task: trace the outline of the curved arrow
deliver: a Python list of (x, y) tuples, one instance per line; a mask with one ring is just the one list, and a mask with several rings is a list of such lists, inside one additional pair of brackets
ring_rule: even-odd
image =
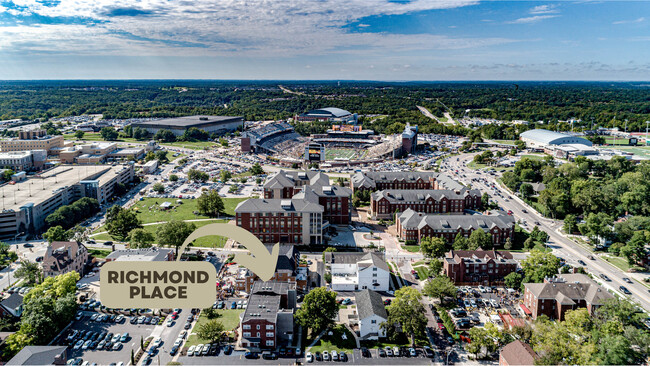
[[(250, 255), (243, 253), (236, 253), (235, 257), (235, 261), (253, 271), (261, 280), (266, 281), (270, 280), (274, 275), (279, 254), (279, 243), (275, 243), (270, 254), (261, 241), (251, 233), (243, 228), (229, 224), (221, 223), (216, 223), (203, 226), (197, 229), (188, 236), (178, 251), (182, 253), (191, 242), (201, 237), (215, 235), (225, 236), (242, 244), (249, 250)], [(176, 260), (180, 262), (180, 255)]]

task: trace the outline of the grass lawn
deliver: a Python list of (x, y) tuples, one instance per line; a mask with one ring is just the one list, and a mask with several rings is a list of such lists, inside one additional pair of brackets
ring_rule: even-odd
[(186, 157), (188, 155), (182, 154), (182, 153), (175, 157), (172, 156), (173, 154), (168, 153), (168, 156), (169, 162), (172, 162), (178, 159)]
[(642, 156), (648, 158), (650, 157), (650, 146), (616, 146), (615, 149), (631, 153)]
[[(231, 331), (238, 327), (240, 320), (239, 315), (245, 311), (245, 309), (217, 309), (216, 311), (220, 316), (215, 319), (222, 323), (226, 331)], [(202, 312), (199, 317), (197, 324), (196, 323), (193, 329), (193, 333), (189, 337), (187, 341), (183, 347), (189, 347), (193, 345), (209, 343), (209, 340), (204, 340), (199, 338), (195, 333), (201, 325), (206, 323), (210, 320)], [(183, 316), (181, 313), (180, 320)]]
[[(330, 352), (334, 350), (341, 352), (351, 353), (354, 348), (356, 348), (356, 343), (352, 334), (342, 325), (336, 325), (325, 333), (325, 334), (309, 351), (313, 353), (318, 352), (322, 352), (326, 350)], [(311, 344), (311, 340), (308, 340), (307, 344)], [(342, 338), (345, 333), (346, 339)], [(328, 335), (330, 331), (333, 335)]]
[(217, 146), (218, 144), (212, 141), (197, 141), (193, 142), (183, 141), (176, 141), (178, 142), (166, 143), (159, 144), (164, 147), (184, 148), (188, 149), (197, 150), (202, 150), (207, 147)]
[[(138, 211), (138, 216), (142, 223), (150, 223), (177, 220), (206, 219), (209, 217), (198, 214), (197, 203), (197, 199), (182, 199), (183, 204), (176, 204), (177, 199), (169, 198), (145, 198), (141, 201), (139, 201), (132, 207)], [(231, 217), (235, 215), (234, 210), (237, 205), (249, 197), (243, 198), (223, 198), (225, 215)], [(171, 202), (174, 206), (168, 210), (159, 209), (159, 205), (167, 201)], [(196, 210), (197, 214), (194, 213)]]
[[(212, 235), (199, 238), (194, 242), (193, 246), (196, 247), (219, 248), (223, 248), (227, 240), (224, 236)], [(102, 233), (92, 236), (92, 239), (102, 241), (117, 241), (107, 233)], [(228, 221), (215, 219), (216, 220), (197, 221), (192, 223), (198, 228), (208, 224), (217, 223), (225, 223)], [(143, 226), (143, 229), (155, 235), (156, 235), (157, 229), (163, 224), (157, 224), (153, 225), (147, 225)], [(96, 233), (106, 231), (106, 228), (103, 226), (94, 231)]]
[(476, 170), (481, 169), (493, 169), (496, 171), (512, 171), (515, 169), (510, 167), (492, 166), (485, 164), (477, 163), (473, 161), (472, 161), (467, 164), (468, 168)]
[(427, 266), (421, 265), (423, 266), (420, 266), (414, 267), (414, 269), (417, 273), (420, 279), (423, 280), (428, 278), (429, 276), (429, 270)]
[(93, 256), (97, 258), (104, 258), (110, 254), (111, 252), (111, 250), (93, 249), (89, 249), (88, 251), (89, 255)]
[(493, 140), (494, 142), (502, 144), (510, 144), (514, 145), (516, 141), (517, 140)]
[(630, 265), (626, 259), (620, 257), (616, 257), (608, 255), (604, 255), (600, 257), (613, 265), (626, 272), (630, 269)]
[(525, 155), (521, 155), (522, 158), (526, 157), (531, 159), (534, 160), (543, 160), (545, 157), (545, 155), (535, 155), (527, 154)]
[(414, 268), (416, 266), (424, 265), (428, 265), (429, 261), (430, 260), (422, 260), (418, 261), (414, 263), (413, 264)]
[[(163, 143), (159, 145), (164, 146), (179, 148), (184, 148), (196, 150), (202, 150), (206, 147), (210, 147), (218, 145), (212, 141), (199, 141), (193, 142), (181, 141), (177, 141), (179, 142)], [(80, 141), (89, 141), (93, 142), (100, 141), (105, 141), (102, 137), (100, 133), (85, 133), (83, 137)], [(114, 142), (118, 142), (141, 143), (143, 144), (150, 140), (139, 141), (133, 138), (118, 138)], [(65, 140), (78, 140), (74, 134), (67, 134), (63, 135)]]
[(401, 245), (401, 246), (403, 249), (413, 253), (416, 253), (420, 251), (420, 246), (418, 245)]

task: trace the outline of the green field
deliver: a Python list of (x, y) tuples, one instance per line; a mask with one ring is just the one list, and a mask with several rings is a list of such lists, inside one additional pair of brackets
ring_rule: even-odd
[(344, 149), (330, 148), (326, 148), (325, 153), (325, 160), (333, 160), (337, 158), (354, 159), (358, 159), (363, 158), (366, 154), (367, 150)]
[(650, 158), (650, 146), (616, 146), (615, 149), (618, 150), (625, 152), (632, 153), (646, 158)]
[[(183, 204), (176, 204), (177, 199), (169, 198), (145, 198), (141, 201), (139, 201), (132, 207), (138, 211), (138, 216), (143, 223), (164, 222), (174, 220), (206, 219), (209, 217), (198, 214), (197, 207), (197, 199), (182, 199)], [(225, 215), (231, 217), (235, 215), (234, 210), (238, 204), (249, 197), (244, 198), (223, 198)], [(172, 209), (164, 210), (158, 206), (164, 202), (171, 202), (173, 205)]]
[(111, 252), (111, 250), (93, 249), (89, 249), (88, 252), (89, 255), (98, 258), (104, 258), (110, 254)]
[(423, 265), (415, 267), (414, 268), (414, 269), (417, 273), (420, 279), (423, 280), (428, 278), (429, 276), (429, 269), (427, 266)]
[[(629, 141), (627, 138), (610, 136), (606, 136), (604, 139), (606, 144), (613, 145), (618, 145), (629, 146)], [(641, 141), (643, 137), (638, 137), (638, 140)]]
[(418, 245), (401, 245), (402, 249), (406, 250), (413, 253), (416, 253), (420, 251), (420, 246)]
[[(215, 248), (223, 248), (227, 240), (225, 237), (213, 235), (215, 236), (207, 236), (196, 239), (193, 244), (194, 247)], [(118, 241), (109, 234), (104, 232), (107, 229), (103, 226), (93, 232), (97, 235), (92, 235), (92, 239), (100, 241)], [(198, 221), (192, 222), (197, 228), (213, 223), (226, 223), (226, 220), (218, 220), (214, 220)], [(143, 229), (151, 233), (155, 236), (158, 229), (162, 224), (156, 224), (152, 225), (147, 225), (143, 226)]]
[[(329, 336), (328, 331), (326, 333), (309, 351), (313, 353), (318, 352), (322, 352), (326, 350), (330, 352), (334, 350), (341, 352), (351, 353), (352, 349), (356, 348), (356, 343), (352, 334), (342, 325), (336, 325), (330, 330), (334, 334)], [(344, 333), (347, 339), (341, 338)], [(308, 339), (308, 344), (311, 343)]]
[[(162, 143), (159, 145), (164, 146), (180, 148), (184, 148), (196, 150), (202, 150), (206, 147), (216, 146), (217, 144), (212, 141), (199, 141), (193, 142), (181, 141), (176, 142), (168, 143)], [(88, 141), (92, 142), (99, 141), (104, 141), (100, 133), (85, 133), (81, 141)], [(120, 142), (137, 143), (144, 144), (148, 141), (140, 141), (133, 138), (119, 138), (113, 142)], [(72, 140), (76, 141), (78, 140), (74, 134), (67, 134), (63, 135), (65, 140)]]
[[(231, 331), (238, 327), (240, 320), (239, 315), (245, 311), (245, 309), (218, 309), (216, 310), (220, 317), (214, 318), (223, 324), (226, 331)], [(195, 334), (199, 326), (211, 320), (206, 317), (202, 311), (199, 318), (193, 329), (193, 333), (190, 335), (185, 344), (184, 347), (189, 347), (193, 345), (210, 343), (210, 340), (205, 340), (201, 339)], [(230, 303), (226, 303), (227, 307)], [(181, 313), (181, 318), (183, 317)]]

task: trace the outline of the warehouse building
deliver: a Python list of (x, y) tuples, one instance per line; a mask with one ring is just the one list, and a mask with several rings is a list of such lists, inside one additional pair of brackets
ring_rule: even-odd
[(578, 136), (562, 133), (541, 129), (535, 129), (533, 130), (526, 131), (520, 134), (520, 140), (524, 141), (528, 147), (542, 149), (552, 145), (564, 145), (577, 144), (589, 146), (592, 146), (592, 142), (584, 138)]
[(233, 132), (238, 129), (243, 129), (244, 121), (243, 117), (239, 116), (213, 116), (198, 115), (192, 116), (179, 117), (157, 120), (133, 123), (131, 127), (135, 128), (140, 127), (152, 134), (164, 129), (169, 130), (177, 136), (183, 135), (186, 130), (193, 127), (211, 133), (223, 134), (224, 133)]
[(0, 239), (14, 238), (22, 233), (26, 234), (40, 231), (44, 226), (46, 217), (60, 207), (71, 203), (83, 197), (96, 198), (101, 205), (108, 203), (114, 193), (115, 187), (118, 183), (127, 184), (134, 180), (134, 165), (120, 165), (112, 166), (100, 165), (78, 166), (62, 165), (14, 184), (6, 184), (0, 187)]

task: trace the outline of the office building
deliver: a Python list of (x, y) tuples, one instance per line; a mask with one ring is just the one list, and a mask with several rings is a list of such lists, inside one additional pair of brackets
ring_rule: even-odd
[(49, 153), (52, 149), (64, 147), (65, 143), (63, 136), (59, 135), (51, 136), (46, 134), (44, 130), (35, 130), (31, 131), (21, 131), (18, 138), (4, 140), (0, 140), (0, 151), (4, 152), (17, 151), (44, 150)]
[(386, 322), (388, 317), (382, 297), (379, 293), (369, 289), (366, 289), (355, 293), (355, 300), (358, 316), (358, 329), (360, 340), (377, 340), (381, 337), (386, 337), (386, 330), (380, 325), (385, 322)]
[(257, 282), (250, 297), (240, 323), (241, 333), (240, 345), (245, 348), (252, 349), (275, 349), (279, 347), (289, 347), (293, 345), (294, 337), (294, 330), (293, 311), (295, 307), (295, 292), (288, 283)]
[(43, 169), (44, 166), (47, 160), (47, 150), (33, 150), (31, 151), (20, 151), (0, 152), (0, 167), (7, 169), (11, 169), (15, 171), (35, 171)]

